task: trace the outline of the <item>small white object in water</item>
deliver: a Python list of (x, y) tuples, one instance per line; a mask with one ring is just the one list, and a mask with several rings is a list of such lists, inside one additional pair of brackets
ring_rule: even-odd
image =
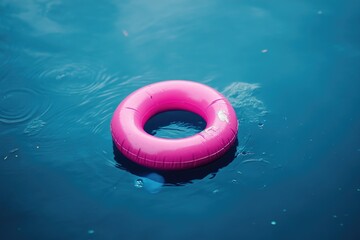
[(89, 231), (88, 229), (88, 234), (94, 234), (96, 232), (92, 229), (90, 229)]
[(320, 10), (316, 13), (319, 15), (323, 14), (324, 13)]
[(271, 221), (271, 225), (276, 225), (278, 223), (275, 221)]
[(19, 149), (20, 148), (15, 148), (11, 150), (10, 149), (10, 153), (14, 153), (18, 151)]
[(135, 180), (134, 186), (137, 188), (141, 188), (145, 185), (144, 184), (142, 179), (139, 179)]
[(260, 51), (263, 53), (267, 53), (268, 51), (268, 49), (264, 49)]

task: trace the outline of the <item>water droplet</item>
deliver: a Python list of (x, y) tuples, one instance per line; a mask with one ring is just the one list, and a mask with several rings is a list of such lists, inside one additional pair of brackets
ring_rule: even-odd
[(137, 188), (142, 188), (144, 185), (143, 181), (141, 180), (143, 179), (137, 179), (135, 182), (134, 186)]
[(276, 225), (278, 223), (275, 221), (271, 221), (271, 225)]
[(10, 153), (14, 153), (18, 151), (19, 149), (20, 148), (15, 148), (9, 151)]
[(217, 190), (216, 188), (215, 191), (214, 189), (212, 193), (215, 194), (219, 192), (218, 188)]
[(241, 155), (247, 155), (248, 153), (248, 152), (244, 150), (245, 151), (241, 151)]

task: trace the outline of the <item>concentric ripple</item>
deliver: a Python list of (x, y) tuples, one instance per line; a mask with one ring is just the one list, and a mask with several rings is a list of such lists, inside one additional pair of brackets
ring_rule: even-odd
[[(46, 93), (48, 92), (61, 95), (73, 95), (78, 94), (83, 95), (91, 93), (102, 87), (104, 83), (97, 78), (98, 74), (102, 70), (99, 66), (86, 63), (77, 62), (69, 63), (63, 63), (42, 61), (37, 63), (37, 71), (33, 77), (34, 79), (38, 81), (40, 91)], [(47, 65), (52, 66), (51, 68), (47, 67)]]
[(24, 89), (14, 89), (8, 90), (1, 94), (0, 105), (0, 122), (8, 124), (19, 123), (24, 122), (30, 119), (40, 110), (41, 106), (39, 103), (40, 96), (36, 92), (29, 89), (22, 88)]
[[(148, 74), (130, 77), (127, 76), (120, 78), (118, 73), (114, 73), (104, 70), (97, 75), (96, 80), (102, 82), (102, 86), (98, 85), (99, 89), (97, 90), (96, 94), (88, 95), (79, 106), (85, 109), (82, 116), (78, 118), (77, 123), (89, 127), (94, 134), (103, 134), (107, 137), (111, 118), (115, 109), (124, 97), (132, 91), (127, 89), (131, 89), (134, 90), (142, 86), (149, 84), (152, 76)], [(123, 87), (125, 83), (126, 87)]]

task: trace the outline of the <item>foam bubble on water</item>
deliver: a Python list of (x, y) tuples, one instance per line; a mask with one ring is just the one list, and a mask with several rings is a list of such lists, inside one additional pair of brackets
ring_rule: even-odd
[(143, 181), (141, 180), (143, 179), (136, 179), (134, 183), (134, 186), (137, 188), (142, 188), (144, 185)]

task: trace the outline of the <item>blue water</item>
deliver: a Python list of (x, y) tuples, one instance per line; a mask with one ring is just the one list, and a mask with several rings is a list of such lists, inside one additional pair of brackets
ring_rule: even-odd
[[(360, 27), (360, 2), (354, 0), (336, 1), (320, 0), (268, 1), (172, 0), (93, 1), (0, 0), (0, 239), (101, 239), (150, 240), (205, 239), (360, 239), (358, 227), (360, 220)], [(127, 161), (114, 149), (109, 128), (112, 113), (120, 102), (131, 92), (145, 85), (168, 79), (187, 79), (207, 84), (227, 96), (235, 108), (240, 124), (237, 144), (227, 155), (210, 166), (183, 173), (162, 173), (139, 168)], [(201, 129), (201, 122), (189, 118), (166, 121), (167, 116), (154, 122), (151, 131), (164, 137), (176, 137), (177, 132), (188, 134)]]

